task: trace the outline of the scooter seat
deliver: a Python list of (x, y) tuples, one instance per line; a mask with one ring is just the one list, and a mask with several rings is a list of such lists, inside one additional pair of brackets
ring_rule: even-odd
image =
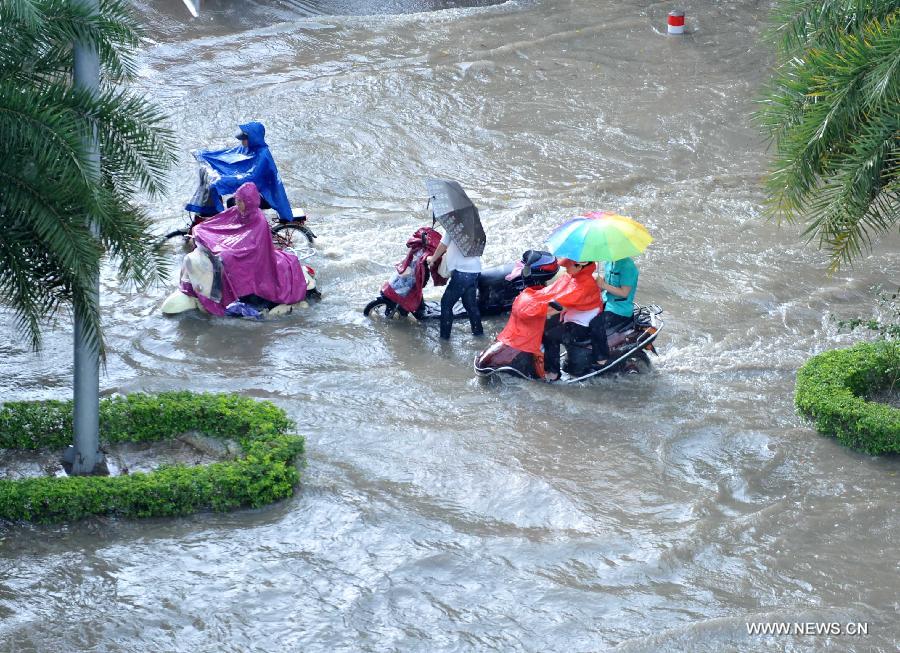
[(480, 274), (478, 282), (479, 286), (494, 286), (505, 282), (505, 277), (514, 269), (512, 264), (494, 266), (483, 269)]
[[(627, 324), (614, 328), (607, 328), (607, 341), (611, 349), (618, 347), (627, 339), (628, 334), (633, 331), (633, 324)], [(583, 338), (572, 342), (573, 346), (586, 347), (591, 347), (591, 342), (590, 338)]]

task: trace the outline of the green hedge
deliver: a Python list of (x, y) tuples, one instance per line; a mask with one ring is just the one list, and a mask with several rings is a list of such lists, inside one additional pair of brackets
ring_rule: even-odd
[(828, 351), (811, 358), (798, 372), (795, 396), (795, 403), (800, 412), (814, 420), (816, 428), (822, 433), (834, 436), (848, 446), (874, 455), (900, 452), (900, 410), (886, 404), (865, 400), (873, 393), (889, 385), (896, 376), (896, 343), (882, 342), (878, 343), (862, 343), (851, 348)]
[[(237, 460), (198, 466), (163, 466), (151, 473), (137, 473), (116, 477), (33, 478), (17, 480), (0, 480), (0, 518), (46, 522), (78, 519), (92, 515), (138, 517), (179, 516), (203, 510), (225, 511), (247, 506), (258, 507), (289, 496), (300, 479), (295, 460), (304, 450), (304, 438), (287, 433), (294, 426), (282, 410), (270, 403), (231, 395), (175, 392), (152, 395), (134, 394), (100, 401), (100, 429), (102, 442), (144, 442), (171, 439), (192, 430), (214, 437), (238, 441), (245, 455)], [(0, 448), (24, 449), (59, 448), (72, 443), (72, 402), (45, 401), (37, 402), (9, 402), (0, 407)]]

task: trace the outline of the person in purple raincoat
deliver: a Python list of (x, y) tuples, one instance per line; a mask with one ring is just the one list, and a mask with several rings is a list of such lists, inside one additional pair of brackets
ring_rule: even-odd
[(306, 282), (300, 261), (293, 254), (276, 249), (273, 243), (269, 226), (260, 208), (260, 195), (255, 184), (248, 181), (235, 191), (236, 205), (198, 224), (193, 231), (193, 241), (221, 261), (221, 300), (216, 301), (197, 293), (188, 282), (182, 280), (181, 291), (197, 298), (205, 310), (216, 315), (224, 315), (227, 306), (238, 299), (252, 295), (279, 304), (292, 304), (302, 301), (306, 295)]

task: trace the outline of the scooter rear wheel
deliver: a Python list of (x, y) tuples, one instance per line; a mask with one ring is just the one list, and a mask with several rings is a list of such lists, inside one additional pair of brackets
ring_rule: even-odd
[(651, 363), (645, 351), (639, 350), (627, 358), (622, 364), (622, 372), (626, 374), (644, 374), (650, 371)]
[(314, 244), (315, 234), (307, 227), (303, 225), (292, 223), (283, 223), (272, 227), (273, 240), (276, 246), (280, 249), (285, 249), (303, 244), (303, 238), (310, 245)]

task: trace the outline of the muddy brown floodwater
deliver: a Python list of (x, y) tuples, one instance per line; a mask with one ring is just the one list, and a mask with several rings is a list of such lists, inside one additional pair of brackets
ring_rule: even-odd
[[(598, 0), (544, 0), (498, 3), (206, 0), (207, 13), (190, 22), (180, 2), (135, 2), (151, 26), (139, 83), (172, 113), (183, 157), (168, 197), (151, 208), (162, 232), (178, 226), (191, 179), (190, 148), (229, 143), (239, 120), (261, 119), (293, 202), (306, 208), (319, 239), (316, 266), (326, 300), (300, 315), (265, 323), (159, 315), (166, 287), (142, 293), (118, 286), (110, 270), (101, 281), (110, 355), (103, 391), (230, 390), (273, 401), (287, 410), (308, 440), (308, 467), (296, 497), (266, 509), (161, 521), (90, 520), (60, 527), (0, 527), (0, 649), (7, 651), (820, 651), (896, 651), (899, 641), (898, 459), (858, 455), (815, 433), (791, 406), (796, 369), (813, 353), (852, 342), (829, 318), (871, 315), (874, 285), (900, 281), (897, 238), (888, 239), (853, 269), (829, 277), (824, 256), (803, 244), (797, 228), (780, 228), (761, 217), (766, 148), (748, 118), (772, 60), (760, 41), (769, 2), (695, 2), (686, 4), (689, 36), (665, 36), (666, 3)], [(457, 325), (451, 345), (439, 342), (436, 327), (368, 320), (361, 313), (425, 217), (425, 177), (457, 178), (479, 205), (488, 236), (485, 262), (505, 262), (542, 243), (552, 226), (589, 209), (613, 209), (644, 222), (657, 239), (639, 262), (639, 300), (661, 304), (667, 321), (653, 373), (574, 388), (510, 380), (486, 385), (473, 379), (471, 360), (484, 344)], [(0, 397), (8, 399), (70, 396), (70, 331), (62, 324), (41, 357), (32, 356), (5, 312), (0, 319)], [(748, 636), (747, 622), (865, 622), (868, 636)], [(503, 319), (489, 319), (489, 336), (502, 329)]]

